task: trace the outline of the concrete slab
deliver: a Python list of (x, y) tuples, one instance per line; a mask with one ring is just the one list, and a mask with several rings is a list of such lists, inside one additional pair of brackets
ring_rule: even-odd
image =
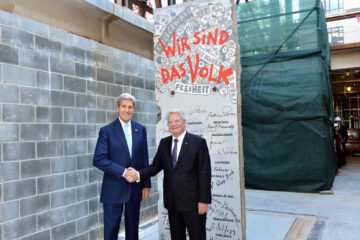
[[(156, 217), (143, 224), (139, 227), (139, 239), (144, 240), (157, 240), (159, 239), (158, 228), (158, 218)], [(118, 240), (125, 240), (125, 233), (123, 230), (119, 235)]]
[(266, 235), (266, 239), (277, 240), (283, 240), (294, 223), (296, 219), (295, 217), (270, 214), (251, 212), (246, 212), (246, 232), (247, 240), (264, 240)]
[(159, 239), (159, 234), (157, 230), (155, 230), (157, 231), (153, 233), (148, 235), (141, 239), (146, 240), (159, 240), (160, 238)]
[(148, 240), (157, 240), (159, 239), (158, 228), (158, 219), (156, 218), (151, 222), (141, 227), (143, 227), (139, 234), (139, 238), (141, 239)]

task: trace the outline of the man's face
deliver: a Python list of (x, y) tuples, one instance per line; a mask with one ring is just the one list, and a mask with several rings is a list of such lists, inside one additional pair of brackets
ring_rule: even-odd
[(117, 111), (119, 112), (119, 116), (122, 121), (126, 123), (130, 121), (132, 117), (134, 110), (134, 105), (132, 100), (129, 100), (125, 99), (120, 102), (120, 106), (117, 107)]
[(341, 124), (341, 121), (336, 121), (337, 125), (338, 123), (340, 127)]
[(169, 130), (173, 135), (175, 137), (179, 137), (185, 130), (186, 124), (186, 120), (182, 119), (179, 113), (173, 113), (168, 116), (168, 124)]

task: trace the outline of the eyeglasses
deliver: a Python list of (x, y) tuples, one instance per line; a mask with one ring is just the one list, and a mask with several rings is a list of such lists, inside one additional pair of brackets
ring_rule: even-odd
[(171, 123), (177, 124), (183, 121), (181, 120), (183, 119), (175, 119), (177, 120), (169, 121), (168, 120), (168, 125), (173, 124)]

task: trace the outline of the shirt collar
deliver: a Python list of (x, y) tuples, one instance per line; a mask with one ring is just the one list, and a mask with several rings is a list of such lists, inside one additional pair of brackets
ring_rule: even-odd
[[(186, 134), (186, 131), (184, 131), (177, 139), (180, 141), (178, 142), (182, 142)], [(174, 141), (175, 137), (173, 135), (172, 137), (172, 141)]]
[[(125, 129), (125, 125), (126, 123), (121, 120), (120, 117), (118, 118), (123, 128), (124, 129)], [(129, 127), (131, 130), (131, 120), (127, 123)]]

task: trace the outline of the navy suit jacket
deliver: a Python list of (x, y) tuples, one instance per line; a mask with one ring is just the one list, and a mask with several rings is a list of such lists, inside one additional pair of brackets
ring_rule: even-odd
[(96, 147), (93, 160), (93, 165), (105, 172), (104, 173), (100, 201), (103, 203), (114, 204), (125, 203), (131, 200), (136, 201), (141, 201), (142, 197), (142, 189), (151, 187), (150, 180), (142, 183), (129, 183), (122, 176), (126, 168), (131, 167), (135, 169), (140, 169), (148, 166), (148, 155), (146, 131), (145, 127), (138, 123), (131, 120), (132, 142), (132, 158), (130, 154), (122, 126), (119, 119), (116, 119), (115, 121), (100, 129), (99, 136)]

